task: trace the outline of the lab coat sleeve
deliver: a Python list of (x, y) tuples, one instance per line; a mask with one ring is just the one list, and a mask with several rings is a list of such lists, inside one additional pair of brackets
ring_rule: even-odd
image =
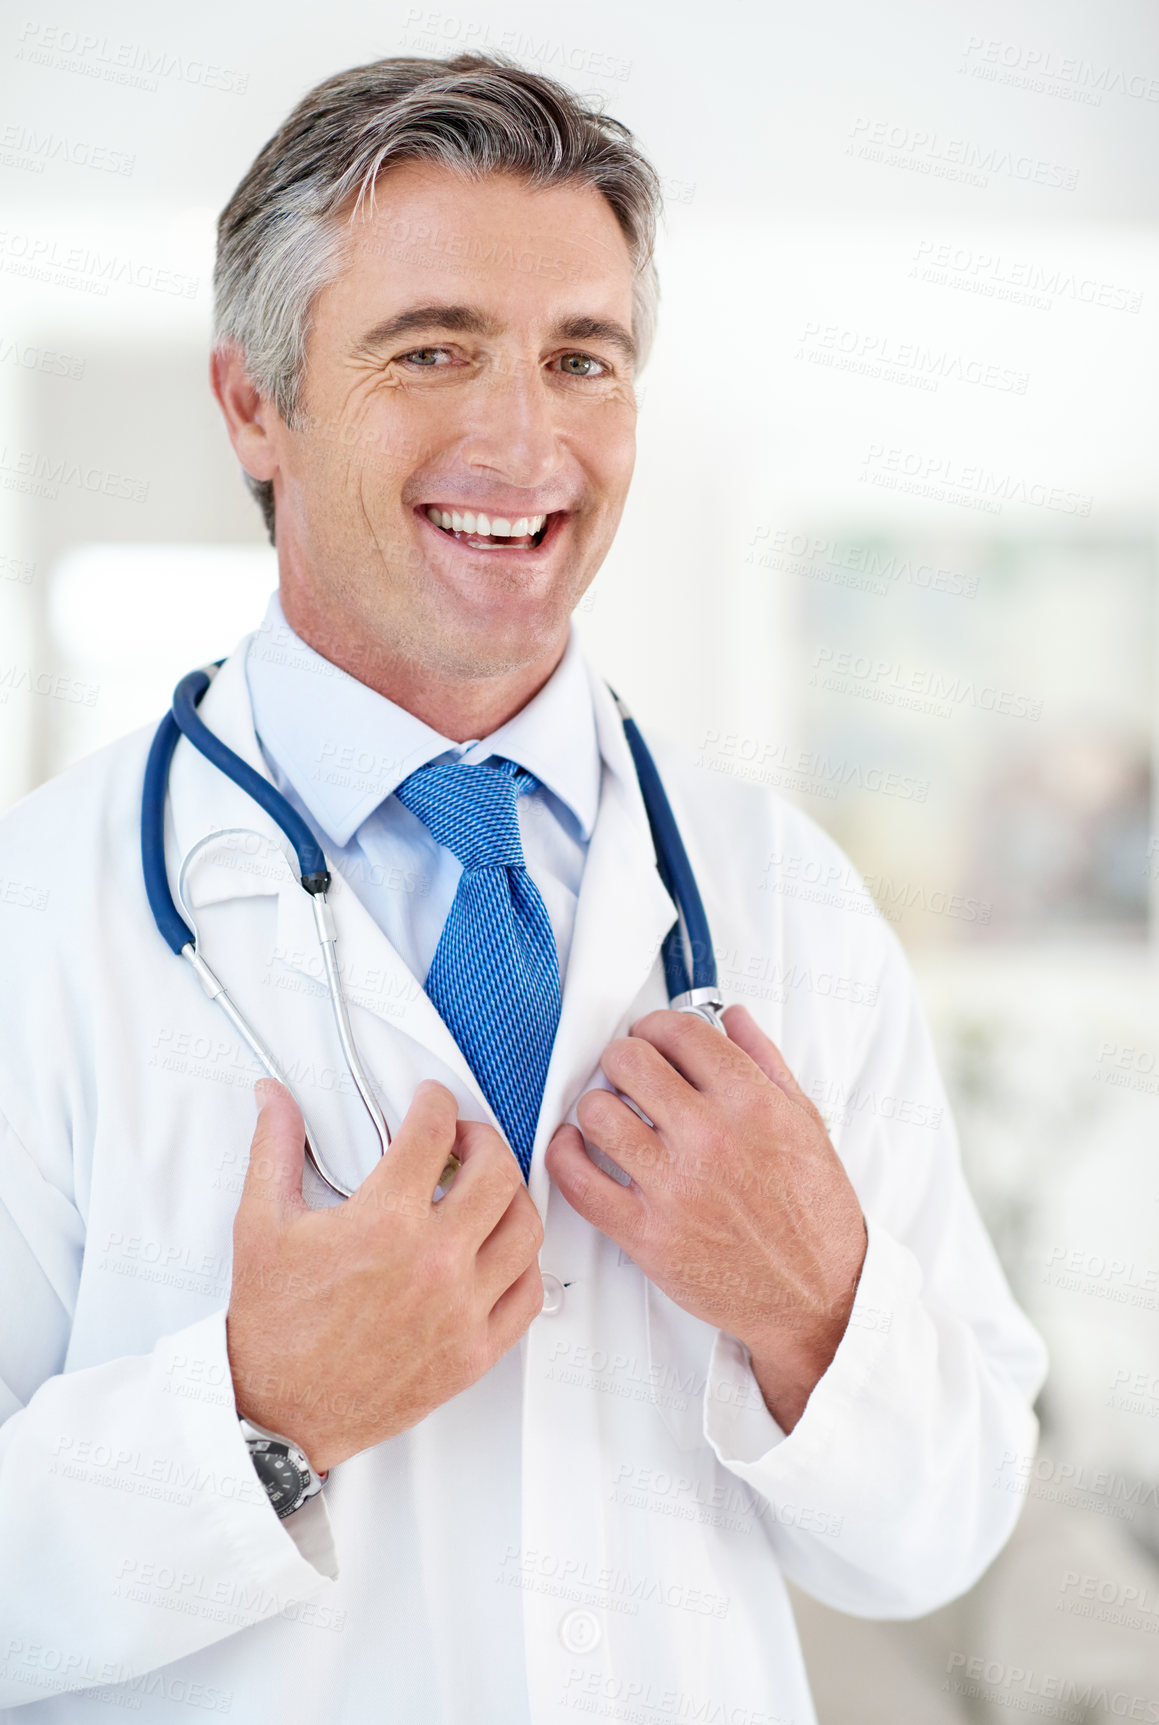
[(280, 1523), (254, 1471), (238, 1425), (230, 1378), (223, 1309), (157, 1341), (151, 1352), (72, 1371), (64, 1369), (84, 1242), (82, 1220), (70, 1199), (45, 1176), (11, 1127), (0, 1117), (0, 1488), (0, 1707), (18, 1707), (58, 1692), (128, 1681), (283, 1611), (292, 1600), (324, 1594), (337, 1572), (328, 1515), (320, 1498)]
[[(1015, 1303), (961, 1172), (956, 1140), (908, 968), (891, 931), (883, 931), (886, 957), (879, 1005), (858, 1065), (841, 1075), (846, 1117), (832, 1134), (866, 1214), (868, 1245), (849, 1326), (793, 1431), (786, 1436), (764, 1404), (745, 1346), (718, 1331), (707, 1375), (703, 1431), (721, 1463), (755, 1490), (781, 1568), (804, 1591), (836, 1609), (866, 1617), (905, 1618), (930, 1612), (970, 1588), (1008, 1540), (1021, 1507), (1012, 1458), (1033, 1453), (1038, 1433), (1032, 1405), (1047, 1369), (1043, 1343)], [(813, 1093), (832, 1096), (831, 1074), (821, 1074)]]

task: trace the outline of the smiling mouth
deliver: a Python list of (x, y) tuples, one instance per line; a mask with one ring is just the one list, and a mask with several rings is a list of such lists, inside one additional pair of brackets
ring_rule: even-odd
[(555, 524), (563, 518), (562, 511), (515, 518), (490, 517), (481, 511), (445, 509), (430, 504), (419, 511), (430, 523), (447, 537), (476, 550), (534, 550), (539, 548)]

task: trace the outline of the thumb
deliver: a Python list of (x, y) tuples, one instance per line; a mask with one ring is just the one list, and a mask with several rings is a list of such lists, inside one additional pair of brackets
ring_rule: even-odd
[(305, 1136), (304, 1120), (300, 1108), (289, 1090), (277, 1080), (262, 1077), (254, 1086), (259, 1109), (240, 1207), (250, 1209), (259, 1204), (276, 1218), (290, 1211), (308, 1208), (302, 1196)]
[(777, 1087), (796, 1105), (803, 1108), (817, 1119), (821, 1118), (815, 1104), (802, 1090), (777, 1047), (761, 1029), (744, 1005), (732, 1005), (722, 1014), (729, 1039), (742, 1049)]

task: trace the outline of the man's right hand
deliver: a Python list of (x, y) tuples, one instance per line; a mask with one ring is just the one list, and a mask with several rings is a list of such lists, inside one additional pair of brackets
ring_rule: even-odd
[[(544, 1230), (513, 1153), (491, 1125), (458, 1120), (456, 1100), (445, 1086), (424, 1080), (386, 1154), (350, 1199), (337, 1206), (312, 1211), (302, 1197), (304, 1133), (301, 1113), (286, 1088), (268, 1079), (257, 1084), (260, 1112), (234, 1229), (233, 1279), (227, 1321), (228, 1348), (238, 1413), (299, 1444), (319, 1473), (419, 1422), (432, 1410), (471, 1385), (516, 1343), (542, 1308), (543, 1293), (538, 1261)], [(451, 1188), (437, 1204), (431, 1197), (452, 1149), (462, 1163)]]

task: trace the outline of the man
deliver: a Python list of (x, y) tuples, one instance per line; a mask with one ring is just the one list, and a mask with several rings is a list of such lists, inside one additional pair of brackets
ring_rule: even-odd
[[(583, 662), (568, 619), (612, 543), (633, 468), (635, 376), (651, 335), (656, 179), (626, 133), (539, 76), (474, 56), (379, 62), (313, 90), (258, 157), (220, 221), (213, 390), (279, 552), (280, 598), (216, 676), (199, 709), (210, 729), (281, 790), (324, 847), (353, 1031), (394, 1137), (382, 1157), (344, 1063), (322, 986), (309, 909), (268, 816), (184, 741), (167, 794), (169, 871), (207, 957), (281, 1063), (290, 1089), (266, 1080), (250, 1155), (252, 1058), (151, 920), (136, 852), (147, 734), (127, 738), (26, 799), (0, 831), (3, 872), (44, 887), (47, 915), (6, 918), (0, 1085), (4, 1311), (0, 1445), (1, 1693), (11, 1717), (73, 1722), (112, 1702), (167, 1721), (186, 1703), (262, 1725), (315, 1721), (546, 1722), (588, 1712), (653, 1721), (813, 1718), (783, 1575), (839, 1609), (879, 1617), (925, 1613), (971, 1585), (1007, 1539), (1018, 1509), (997, 1478), (1003, 1456), (1032, 1447), (1042, 1347), (1013, 1303), (963, 1183), (928, 1043), (896, 942), (880, 921), (785, 895), (792, 868), (830, 867), (835, 848), (792, 808), (747, 786), (706, 782), (670, 748), (657, 757), (721, 949), (859, 983), (726, 1011), (721, 1029), (669, 1006), (660, 948), (673, 924), (625, 734), (608, 688)], [(833, 1140), (793, 1074), (846, 1100)], [(304, 1162), (303, 1121), (295, 1094), (345, 1203)]]

